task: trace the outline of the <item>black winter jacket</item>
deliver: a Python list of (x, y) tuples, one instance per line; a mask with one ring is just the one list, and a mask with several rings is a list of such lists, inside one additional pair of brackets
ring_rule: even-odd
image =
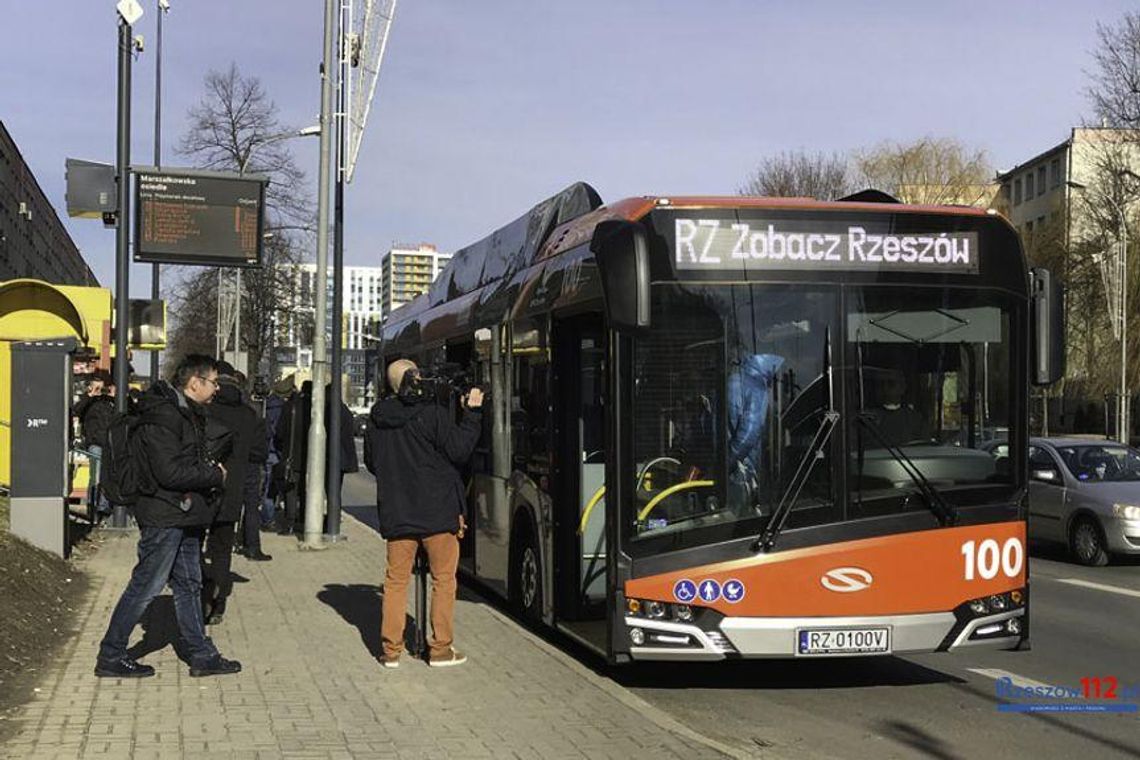
[[(234, 436), (232, 449), (222, 462), (227, 470), (226, 482), (220, 508), (215, 518), (215, 522), (237, 522), (241, 517), (245, 481), (251, 458), (251, 450), (260, 429), (256, 412), (245, 403), (239, 388), (223, 378), (212, 403), (205, 409), (209, 417), (223, 424)], [(259, 449), (265, 445), (259, 442)], [(261, 432), (262, 441), (265, 435)]]
[(114, 401), (110, 395), (86, 396), (76, 407), (75, 412), (80, 421), (84, 441), (87, 446), (96, 445), (103, 447), (107, 446), (107, 433), (115, 414)]
[(368, 468), (376, 477), (380, 532), (387, 539), (458, 531), (458, 517), (465, 512), (465, 489), (459, 469), (467, 464), (480, 437), (482, 416), (478, 410), (466, 410), (457, 426), (446, 409), (433, 403), (407, 404), (396, 396), (379, 400), (371, 411), (367, 432)]
[(140, 420), (131, 444), (133, 454), (139, 457), (147, 472), (154, 492), (141, 494), (133, 509), (136, 519), (141, 527), (188, 527), (209, 524), (214, 518), (213, 494), (223, 486), (224, 477), (220, 468), (208, 460), (206, 445), (206, 418), (202, 406), (190, 400), (163, 380), (159, 381), (140, 397), (137, 410)]
[[(277, 423), (274, 443), (283, 461), (287, 462), (287, 470), (294, 475), (306, 472), (308, 437), (311, 419), (311, 392), (304, 390), (293, 395), (284, 405)], [(341, 428), (339, 441), (342, 473), (351, 473), (359, 470), (353, 431), (353, 418), (348, 408), (342, 401), (340, 410)], [(331, 401), (326, 388), (325, 405), (325, 421), (326, 435), (329, 428)], [(327, 441), (326, 446), (332, 443)]]

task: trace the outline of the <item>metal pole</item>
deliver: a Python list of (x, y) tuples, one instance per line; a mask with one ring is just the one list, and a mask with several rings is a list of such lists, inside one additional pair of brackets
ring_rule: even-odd
[(1120, 286), (1121, 354), (1120, 405), (1119, 425), (1121, 443), (1129, 444), (1129, 435), (1127, 373), (1127, 234), (1126, 219), (1122, 208), (1118, 208), (1121, 224), (1121, 259), (1120, 272), (1121, 282)]
[(329, 178), (332, 136), (330, 126), (332, 111), (331, 70), (335, 62), (334, 40), (336, 21), (336, 0), (325, 0), (323, 63), (321, 69), (320, 155), (318, 177), (318, 221), (315, 284), (315, 321), (312, 370), (312, 407), (308, 437), (304, 529), (304, 547), (311, 549), (320, 548), (326, 462), (325, 400), (325, 386), (327, 371), (326, 311), (328, 298), (327, 287), (328, 266)]
[(242, 275), (240, 267), (235, 272), (235, 310), (234, 351), (234, 367), (246, 374), (248, 374), (247, 368), (240, 366), (241, 362), (241, 353), (240, 349), (241, 337)]
[(328, 511), (326, 540), (340, 540), (341, 508), (341, 453), (340, 444), (342, 429), (340, 410), (342, 401), (343, 279), (343, 206), (345, 157), (345, 109), (347, 105), (345, 95), (347, 68), (346, 61), (348, 25), (352, 21), (347, 18), (342, 4), (342, 11), (339, 15), (339, 52), (337, 94), (336, 140), (336, 165), (334, 207), (332, 348), (330, 353), (331, 379), (328, 428), (329, 446), (327, 481), (327, 503)]
[[(156, 0), (157, 8), (155, 98), (154, 157), (154, 164), (157, 170), (161, 165), (161, 71), (162, 49), (162, 30), (163, 18), (166, 4), (164, 0)], [(152, 278), (151, 299), (157, 301), (160, 297), (160, 267), (159, 263), (152, 263)], [(159, 378), (159, 366), (160, 350), (156, 349), (151, 352), (151, 380), (152, 384), (157, 382)]]
[(215, 354), (218, 359), (222, 358), (223, 345), (222, 342), (223, 329), (222, 324), (222, 302), (223, 278), (222, 274), (223, 270), (220, 266), (217, 270), (218, 278), (216, 320), (216, 350)]
[[(129, 247), (130, 215), (130, 124), (131, 60), (133, 44), (132, 29), (120, 16), (118, 42), (117, 141), (116, 167), (118, 200), (117, 204), (115, 318), (115, 379), (116, 389), (115, 404), (117, 412), (126, 412), (129, 395), (128, 325), (129, 317), (129, 278), (130, 256)], [(112, 528), (126, 528), (128, 524), (126, 505), (113, 505)]]

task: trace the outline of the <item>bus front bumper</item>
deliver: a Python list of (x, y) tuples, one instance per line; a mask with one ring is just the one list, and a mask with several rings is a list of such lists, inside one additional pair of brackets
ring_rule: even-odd
[[(995, 649), (1016, 648), (1023, 637), (1025, 608), (1018, 608), (978, 617), (965, 618), (952, 612), (881, 616), (760, 618), (740, 617), (724, 617), (715, 630), (706, 630), (694, 624), (627, 616), (625, 622), (632, 642), (641, 640), (640, 644), (630, 643), (630, 656), (635, 660), (721, 660), (729, 657), (772, 658), (865, 656), (925, 653), (979, 647)], [(802, 631), (877, 629), (888, 629), (890, 644), (886, 651), (800, 654), (797, 646)]]

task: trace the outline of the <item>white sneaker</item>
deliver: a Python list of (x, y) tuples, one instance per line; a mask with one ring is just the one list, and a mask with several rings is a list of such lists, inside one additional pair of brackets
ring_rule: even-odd
[(388, 669), (397, 669), (400, 665), (400, 660), (399, 655), (395, 657), (385, 657), (381, 659), (381, 666)]
[(431, 658), (428, 663), (430, 667), (448, 667), (460, 665), (467, 661), (467, 656), (452, 648), (448, 656), (437, 658)]

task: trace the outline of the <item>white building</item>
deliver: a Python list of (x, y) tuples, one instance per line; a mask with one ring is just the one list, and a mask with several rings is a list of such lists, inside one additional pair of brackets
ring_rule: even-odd
[[(394, 244), (383, 256), (381, 266), (345, 266), (341, 315), (344, 339), (342, 344), (344, 361), (341, 370), (349, 379), (347, 395), (366, 405), (372, 401), (367, 383), (368, 370), (365, 351), (376, 346), (380, 323), (395, 309), (427, 290), (451, 258), (451, 254), (440, 253), (433, 244), (422, 243), (417, 245)], [(316, 265), (308, 263), (281, 266), (289, 274), (291, 299), (286, 316), (277, 330), (276, 361), (279, 375), (298, 371), (303, 377), (311, 369), (315, 299)], [(333, 318), (331, 268), (327, 299), (329, 324)]]
[(1059, 225), (1065, 244), (1071, 246), (1097, 234), (1086, 217), (1087, 203), (1081, 203), (1081, 193), (1102, 189), (1104, 166), (1107, 162), (1140, 173), (1140, 136), (1133, 130), (1079, 127), (1072, 129), (1069, 139), (998, 175), (1005, 214), (1020, 234), (1027, 248), (1031, 247), (1035, 236), (1051, 225)]
[[(1002, 210), (1018, 232), (1032, 263), (1049, 265), (1064, 283), (1067, 275), (1077, 277), (1081, 286), (1066, 297), (1067, 323), (1067, 378), (1077, 380), (1094, 376), (1118, 354), (1120, 317), (1129, 312), (1128, 321), (1135, 325), (1137, 302), (1131, 297), (1125, 310), (1121, 301), (1121, 269), (1131, 284), (1136, 279), (1134, 242), (1129, 241), (1129, 267), (1119, 265), (1120, 242), (1135, 231), (1140, 206), (1140, 132), (1130, 129), (1073, 127), (1069, 138), (999, 175)], [(1089, 273), (1099, 274), (1099, 287), (1089, 287)], [(1122, 214), (1128, 219), (1124, 236), (1117, 221)]]
[[(363, 349), (368, 347), (371, 326), (382, 317), (382, 271), (380, 267), (348, 266), (344, 268), (342, 311), (344, 334), (343, 348), (354, 349)], [(281, 266), (291, 271), (294, 284), (293, 293), (294, 299), (289, 308), (290, 314), (311, 318), (315, 308), (315, 264), (307, 263)], [(303, 335), (303, 319), (293, 319), (283, 326), (282, 344), (293, 346), (311, 346), (311, 336)], [(328, 319), (332, 318), (332, 281), (331, 272), (327, 284), (329, 310)]]

